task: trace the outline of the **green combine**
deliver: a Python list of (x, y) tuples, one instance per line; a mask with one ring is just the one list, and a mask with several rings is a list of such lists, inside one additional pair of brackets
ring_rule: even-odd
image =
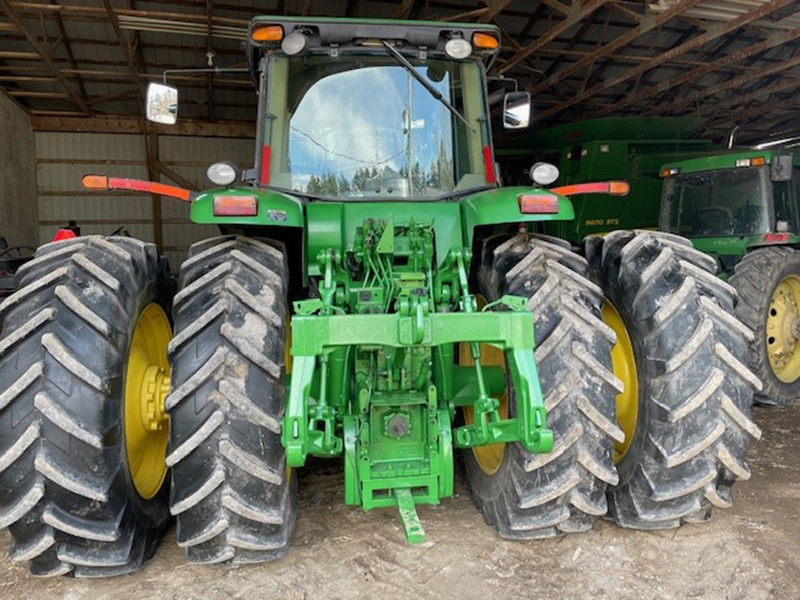
[(661, 191), (660, 169), (665, 163), (706, 155), (718, 149), (712, 142), (699, 136), (705, 121), (699, 118), (687, 117), (609, 117), (578, 122), (509, 136), (498, 148), (498, 155), (504, 180), (508, 183), (518, 183), (528, 178), (531, 165), (537, 161), (546, 161), (558, 166), (560, 173), (556, 185), (563, 186), (607, 180), (622, 180), (630, 183), (630, 194), (624, 198), (603, 194), (577, 195), (572, 198), (576, 216), (575, 220), (549, 223), (546, 228), (547, 233), (569, 241), (575, 246), (581, 245), (587, 236), (604, 234), (617, 229), (656, 229), (659, 217), (658, 199)]
[[(676, 235), (624, 230), (591, 241), (582, 254), (544, 232), (549, 224), (575, 219), (569, 196), (540, 187), (556, 180), (549, 164), (532, 170), (538, 185), (501, 187), (496, 177), (486, 73), (501, 44), (493, 25), (259, 17), (249, 27), (247, 54), (259, 96), (254, 167), (217, 163), (208, 169), (215, 188), (198, 194), (160, 183), (87, 175), (86, 188), (147, 191), (187, 201), (193, 222), (218, 225), (221, 235), (192, 245), (175, 287), (156, 246), (126, 237), (77, 237), (66, 231), (17, 271), (17, 290), (0, 305), (0, 527), (11, 530), (11, 560), (27, 563), (33, 575), (107, 576), (130, 572), (152, 555), (172, 517), (177, 521), (176, 539), (192, 563), (239, 565), (276, 559), (288, 553), (297, 511), (297, 471), (312, 457), (336, 458), (344, 463), (343, 501), (366, 510), (396, 507), (409, 543), (425, 539), (416, 506), (439, 503), (453, 494), (455, 462), (460, 457), (473, 498), (488, 524), (506, 539), (534, 539), (584, 531), (605, 514), (626, 528), (661, 529), (709, 519), (713, 507), (731, 506), (731, 485), (750, 476), (744, 459), (749, 440), (760, 435), (749, 414), (757, 379), (745, 368), (750, 332), (735, 318), (733, 289), (713, 275), (717, 263)], [(149, 119), (168, 124), (177, 120), (178, 91), (152, 83), (146, 100)], [(502, 110), (505, 128), (525, 128), (530, 118), (530, 96), (509, 91)], [(595, 191), (624, 195), (627, 185), (603, 182)]]
[(750, 366), (763, 381), (764, 388), (758, 399), (765, 403), (785, 405), (800, 399), (800, 251), (800, 230), (798, 226), (798, 208), (800, 200), (800, 156), (782, 151), (740, 150), (719, 155), (666, 164), (662, 171), (664, 181), (659, 228), (691, 238), (696, 248), (717, 258), (721, 274), (738, 292), (737, 316), (755, 332), (750, 351)]

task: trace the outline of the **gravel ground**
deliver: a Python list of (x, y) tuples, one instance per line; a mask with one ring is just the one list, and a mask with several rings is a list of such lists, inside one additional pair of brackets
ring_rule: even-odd
[[(501, 541), (483, 522), (459, 479), (456, 496), (437, 507), (421, 507), (419, 512), (430, 541), (415, 547), (405, 545), (398, 517), (392, 509), (367, 513), (342, 505), (341, 469), (331, 463), (316, 464), (300, 477), (301, 498), (298, 524), (290, 557), (277, 563), (234, 569), (187, 566), (171, 532), (152, 561), (134, 575), (102, 580), (38, 580), (29, 576), (24, 568), (0, 558), (0, 599), (14, 598), (88, 600), (154, 597), (161, 599), (294, 598), (481, 598), (724, 598), (729, 599), (800, 598), (800, 521), (797, 509), (800, 503), (800, 407), (756, 410), (756, 419), (764, 432), (763, 440), (750, 449), (751, 480), (735, 485), (735, 505), (730, 511), (717, 511), (711, 523), (652, 533), (623, 530), (607, 522), (598, 523), (592, 531), (559, 539), (525, 543)], [(8, 533), (0, 531), (0, 545), (8, 547)]]

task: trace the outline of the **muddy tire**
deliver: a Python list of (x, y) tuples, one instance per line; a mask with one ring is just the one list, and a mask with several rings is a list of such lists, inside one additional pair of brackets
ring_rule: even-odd
[[(514, 237), (489, 241), (483, 250), (478, 278), (479, 290), (489, 301), (508, 293), (529, 298), (528, 306), (533, 314), (536, 346), (535, 355), (541, 387), (547, 410), (547, 425), (554, 433), (555, 445), (551, 454), (531, 455), (517, 444), (507, 445), (499, 468), (491, 475), (481, 468), (472, 451), (464, 452), (465, 466), (472, 495), (487, 523), (496, 529), (502, 537), (514, 539), (536, 539), (589, 530), (597, 517), (607, 512), (606, 487), (618, 481), (613, 459), (614, 441), (621, 439), (622, 433), (614, 421), (615, 397), (622, 386), (611, 370), (611, 349), (615, 340), (614, 332), (599, 319), (603, 298), (601, 290), (586, 278), (588, 268), (585, 260), (559, 242), (530, 235), (519, 235)], [(513, 392), (509, 402), (513, 414)]]
[(172, 468), (171, 512), (178, 519), (177, 540), (190, 562), (234, 565), (272, 560), (284, 556), (288, 551), (296, 514), (296, 480), (286, 469), (280, 431), (284, 408), (284, 366), (288, 281), (284, 250), (252, 238), (225, 236), (193, 244), (180, 272), (179, 289), (174, 301), (175, 338), (169, 347), (173, 371), (171, 392), (166, 404), (171, 418), (171, 437), (167, 462)]
[(90, 577), (109, 576), (135, 571), (153, 552), (169, 520), (166, 484), (148, 501), (139, 496), (133, 484), (125, 450), (124, 391), (128, 349), (139, 316), (152, 302), (167, 306), (165, 270), (154, 245), (123, 237), (85, 237), (44, 245), (17, 275), (18, 291), (0, 305), (4, 326), (0, 347), (0, 528), (8, 527), (12, 536), (11, 560), (27, 562), (32, 574), (39, 576), (69, 575)]
[(673, 234), (621, 231), (588, 242), (587, 251), (596, 278), (620, 315), (632, 343), (638, 379), (637, 417), (629, 447), (618, 463), (619, 483), (609, 489), (609, 514), (620, 526), (641, 529), (674, 528), (687, 521), (704, 521), (710, 518), (712, 507), (728, 508), (732, 503), (731, 488), (735, 481), (751, 476), (744, 457), (750, 440), (761, 435), (750, 414), (754, 390), (761, 388), (759, 380), (746, 366), (751, 331), (734, 316), (735, 290), (714, 275), (716, 267), (714, 259), (694, 249), (689, 241)]
[(739, 293), (739, 301), (736, 307), (736, 315), (752, 329), (755, 335), (750, 347), (749, 356), (750, 368), (762, 379), (763, 389), (756, 397), (757, 403), (784, 406), (796, 403), (800, 398), (800, 377), (795, 378), (787, 377), (783, 380), (777, 376), (771, 365), (769, 358), (770, 345), (776, 343), (774, 330), (768, 333), (770, 311), (773, 310), (772, 301), (778, 287), (788, 277), (800, 278), (800, 253), (795, 249), (780, 247), (758, 249), (746, 255), (736, 266), (729, 282)]

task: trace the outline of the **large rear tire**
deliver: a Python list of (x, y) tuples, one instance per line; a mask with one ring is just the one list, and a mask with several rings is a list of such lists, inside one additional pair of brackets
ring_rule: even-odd
[(632, 344), (638, 388), (629, 440), (617, 465), (620, 482), (609, 489), (609, 513), (623, 528), (658, 529), (678, 527), (682, 522), (708, 520), (712, 507), (728, 507), (732, 504), (731, 487), (735, 481), (751, 476), (744, 457), (751, 437), (761, 436), (749, 413), (754, 391), (760, 388), (759, 380), (747, 367), (747, 349), (753, 333), (734, 316), (735, 290), (714, 275), (716, 268), (714, 259), (694, 249), (689, 241), (676, 235), (644, 231), (619, 231), (586, 243), (595, 278), (620, 316)]
[[(133, 377), (127, 365), (133, 338), (143, 314), (155, 315), (164, 347), (154, 349), (156, 366), (140, 361), (140, 366), (168, 367), (166, 353), (170, 326), (163, 309), (168, 306), (166, 272), (154, 245), (124, 237), (86, 237), (44, 245), (18, 273), (19, 290), (0, 305), (4, 327), (0, 348), (0, 528), (8, 526), (12, 535), (11, 560), (26, 561), (33, 575), (111, 576), (133, 571), (152, 555), (168, 521), (164, 458), (165, 440), (152, 472), (142, 476), (131, 465), (142, 465), (138, 460), (129, 461), (126, 413), (126, 385)], [(154, 446), (144, 443), (138, 447), (158, 451), (158, 438)], [(139, 408), (138, 399), (127, 408), (134, 412)]]
[[(586, 278), (587, 264), (584, 259), (554, 239), (521, 234), (514, 237), (489, 240), (483, 250), (478, 275), (480, 292), (490, 301), (510, 293), (528, 298), (528, 307), (533, 314), (536, 346), (535, 355), (541, 387), (547, 411), (547, 425), (554, 432), (555, 446), (549, 454), (531, 455), (516, 443), (506, 445), (493, 468), (487, 469), (479, 450), (464, 452), (467, 476), (474, 500), (483, 513), (485, 520), (505, 538), (524, 539), (544, 538), (591, 529), (596, 518), (607, 512), (606, 487), (618, 480), (613, 463), (614, 440), (621, 440), (622, 433), (614, 421), (614, 401), (622, 386), (611, 370), (611, 351), (615, 333), (599, 319), (603, 298), (600, 289)], [(514, 412), (513, 390), (508, 401), (510, 412)]]
[(285, 350), (288, 280), (285, 252), (262, 241), (245, 237), (225, 236), (194, 243), (181, 269), (179, 289), (174, 301), (175, 337), (170, 347), (173, 370), (172, 391), (166, 402), (172, 424), (168, 463), (173, 469), (171, 511), (178, 519), (177, 539), (190, 562), (234, 565), (272, 560), (284, 556), (288, 551), (296, 514), (296, 479), (287, 468), (279, 429), (284, 412)]
[(752, 251), (737, 264), (729, 282), (739, 293), (739, 301), (736, 308), (737, 316), (754, 331), (755, 335), (750, 347), (749, 358), (751, 368), (762, 379), (763, 391), (755, 396), (758, 403), (782, 406), (790, 405), (800, 400), (800, 252), (792, 248), (778, 247), (767, 247)]

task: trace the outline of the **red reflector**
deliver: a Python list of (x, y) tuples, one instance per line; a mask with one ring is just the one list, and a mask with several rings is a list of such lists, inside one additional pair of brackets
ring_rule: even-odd
[(552, 194), (523, 194), (518, 197), (521, 214), (554, 214), (559, 212), (558, 196)]
[(483, 150), (484, 159), (486, 174), (486, 182), (489, 184), (493, 184), (496, 182), (496, 178), (494, 169), (494, 165), (492, 159), (491, 147), (488, 145), (484, 145)]
[(72, 230), (68, 229), (59, 229), (55, 235), (52, 241), (55, 242), (70, 239), (77, 238), (76, 234)]
[(764, 235), (764, 242), (784, 242), (789, 241), (790, 237), (790, 233), (769, 233)]
[(221, 195), (214, 196), (214, 216), (256, 216), (258, 213), (258, 204), (255, 196)]
[(262, 185), (268, 185), (270, 181), (270, 171), (271, 149), (270, 145), (264, 145), (262, 148), (261, 167), (259, 180)]

